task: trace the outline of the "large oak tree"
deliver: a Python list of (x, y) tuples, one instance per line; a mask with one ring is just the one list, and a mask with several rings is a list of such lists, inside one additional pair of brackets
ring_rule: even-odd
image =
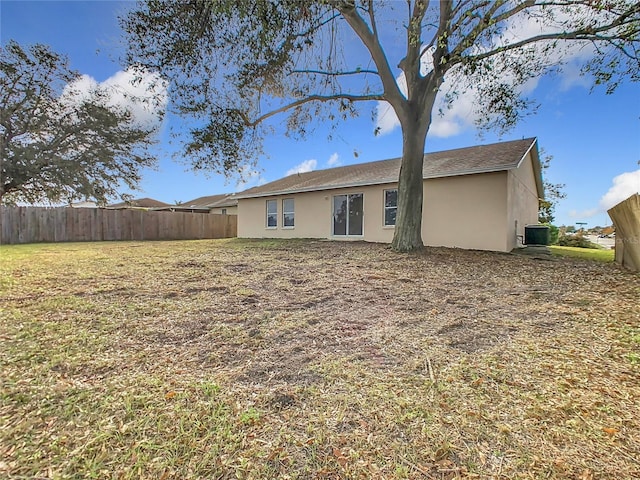
[(400, 123), (403, 139), (396, 228), (392, 246), (400, 252), (422, 247), (421, 230), (423, 189), (422, 182), (423, 154), (439, 91), (449, 104), (469, 88), (477, 94), (475, 106), (481, 127), (508, 129), (532, 106), (521, 94), (526, 83), (561, 66), (574, 47), (589, 52), (582, 64), (583, 71), (612, 91), (622, 77), (639, 78), (640, 5), (634, 0), (468, 0), (446, 1), (411, 0), (399, 1), (357, 0), (220, 0), (168, 1), (150, 0), (140, 3), (121, 20), (130, 48), (128, 60), (156, 70), (171, 82), (171, 97), (178, 112), (193, 121), (186, 152), (195, 169), (211, 169), (225, 173), (241, 171), (247, 163), (254, 162), (275, 115), (285, 115), (288, 133), (303, 135), (309, 132), (314, 120), (335, 121), (358, 112), (357, 102), (385, 101), (389, 103)]
[(77, 199), (93, 199), (101, 203), (118, 196), (118, 192), (125, 186), (135, 190), (140, 181), (142, 169), (155, 166), (156, 160), (149, 152), (148, 147), (153, 144), (158, 122), (139, 122), (128, 108), (112, 104), (113, 93), (96, 85), (88, 91), (78, 88), (79, 74), (71, 70), (65, 57), (40, 44), (24, 47), (14, 41), (10, 41), (0, 49), (0, 202), (7, 204), (16, 203), (50, 203), (71, 202)]

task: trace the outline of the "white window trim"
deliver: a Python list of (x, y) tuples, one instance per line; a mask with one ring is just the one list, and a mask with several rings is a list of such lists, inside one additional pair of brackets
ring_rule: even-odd
[[(365, 213), (364, 196), (364, 192), (354, 192), (352, 193), (348, 193), (336, 194), (331, 197), (332, 202), (331, 223), (331, 237), (334, 237), (338, 239), (351, 238), (363, 238), (365, 235)], [(335, 209), (334, 197), (339, 196), (347, 196), (347, 204), (348, 202), (348, 197), (352, 195), (362, 195), (362, 234), (357, 235), (351, 234), (339, 235), (334, 233), (334, 214), (335, 216), (334, 207)], [(349, 226), (347, 223), (347, 233)], [(347, 216), (348, 218), (348, 211)]]
[[(282, 225), (281, 229), (291, 230), (295, 229), (295, 198), (291, 197), (287, 198), (283, 198), (282, 201)], [(293, 214), (294, 224), (293, 226), (285, 226), (285, 215), (287, 214)], [(286, 200), (292, 200), (293, 202), (293, 211), (289, 212), (285, 211), (284, 206)]]
[[(277, 222), (278, 216), (278, 210), (277, 206), (278, 204), (277, 200), (273, 199), (270, 199), (265, 201), (265, 229), (274, 230), (278, 228), (278, 220)], [(275, 216), (276, 220), (276, 225), (274, 226), (269, 226), (268, 223), (269, 215), (270, 215), (269, 211), (269, 207), (268, 207), (270, 202), (274, 202), (276, 206)]]
[(391, 225), (387, 225), (386, 222), (386, 213), (387, 209), (391, 208), (395, 208), (396, 210), (396, 221), (397, 219), (397, 192), (396, 195), (396, 206), (394, 207), (387, 207), (386, 204), (386, 192), (395, 190), (396, 192), (398, 191), (397, 186), (396, 188), (384, 189), (383, 192), (383, 200), (382, 198), (383, 204), (383, 220), (382, 218), (383, 229), (395, 229), (395, 224)]

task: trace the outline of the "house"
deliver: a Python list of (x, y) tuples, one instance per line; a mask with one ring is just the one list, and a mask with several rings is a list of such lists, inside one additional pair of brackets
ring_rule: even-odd
[(150, 198), (141, 198), (137, 199), (129, 200), (113, 204), (107, 206), (107, 208), (112, 209), (156, 209), (160, 208), (169, 207), (170, 205), (164, 202), (160, 201)]
[[(539, 198), (544, 196), (536, 138), (519, 140), (425, 154), (423, 173), (424, 196), (423, 205), (422, 237), (425, 245), (500, 251), (509, 251), (522, 244), (525, 225), (537, 223)], [(337, 240), (359, 240), (390, 243), (393, 237), (397, 206), (397, 183), (401, 160), (397, 158), (296, 174), (238, 193), (238, 236), (246, 238), (317, 238)]]
[(231, 194), (217, 194), (219, 195), (214, 195), (199, 197), (190, 201), (184, 202), (172, 207), (172, 210), (179, 211), (188, 211), (198, 213), (231, 214), (237, 214), (237, 208), (238, 200)]

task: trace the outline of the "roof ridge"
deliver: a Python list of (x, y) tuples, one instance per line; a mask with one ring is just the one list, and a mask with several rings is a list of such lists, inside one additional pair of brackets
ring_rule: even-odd
[[(296, 173), (263, 185), (253, 187), (235, 194), (237, 198), (289, 194), (306, 191), (321, 190), (397, 182), (402, 157), (386, 159)], [(537, 141), (536, 136), (523, 139), (492, 143), (424, 153), (423, 174), (423, 178), (432, 178), (492, 172), (517, 168), (517, 166)]]
[[(497, 145), (505, 145), (519, 142), (528, 141), (532, 143), (537, 140), (537, 137), (529, 137), (516, 140), (512, 140), (501, 142), (493, 142), (488, 144), (476, 145), (444, 150), (439, 150), (431, 152), (424, 152), (424, 157), (431, 155), (435, 155), (452, 152), (475, 149), (476, 148), (485, 148)], [(324, 172), (329, 171), (336, 170), (365, 165), (401, 160), (402, 156), (357, 163), (349, 165), (344, 165), (333, 167), (323, 168), (306, 172), (291, 173), (293, 174), (281, 178), (286, 178), (295, 175), (302, 175), (310, 173)]]

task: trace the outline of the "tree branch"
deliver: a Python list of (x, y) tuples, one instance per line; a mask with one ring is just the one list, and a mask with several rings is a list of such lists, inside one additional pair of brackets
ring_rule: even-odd
[(608, 37), (596, 35), (591, 32), (598, 31), (605, 31), (613, 27), (604, 28), (600, 29), (579, 30), (572, 32), (564, 32), (553, 34), (543, 34), (520, 41), (513, 44), (498, 47), (492, 50), (475, 55), (462, 58), (462, 63), (469, 63), (479, 61), (494, 55), (517, 49), (536, 42), (544, 40), (580, 40), (596, 42), (606, 41), (619, 48), (613, 41), (621, 38), (618, 37)]
[[(469, 2), (462, 2), (455, 7), (451, 12), (451, 18), (455, 18), (461, 10), (466, 14), (461, 16), (458, 20), (454, 25), (450, 27), (450, 31), (452, 34), (458, 30), (461, 30), (469, 24), (473, 19), (479, 17), (472, 15), (466, 13), (470, 12), (464, 9)], [(490, 2), (487, 0), (474, 6), (475, 9), (485, 8)]]
[(408, 98), (413, 98), (413, 87), (419, 85), (420, 75), (421, 41), (421, 27), (423, 19), (429, 4), (429, 0), (415, 0), (410, 16), (407, 31), (407, 50), (406, 57), (401, 61), (399, 65), (405, 74), (407, 82)]
[(634, 55), (628, 52), (624, 45), (625, 44), (620, 44), (615, 41), (620, 39), (613, 39), (602, 37), (596, 36), (598, 40), (591, 40), (591, 41), (596, 49), (596, 51), (600, 51), (599, 50), (598, 42), (605, 42), (611, 44), (614, 48), (620, 52), (629, 59), (638, 61), (638, 54)]
[(271, 117), (283, 112), (287, 111), (311, 102), (327, 102), (339, 100), (346, 100), (350, 102), (379, 100), (386, 100), (384, 94), (356, 95), (346, 94), (338, 93), (340, 94), (328, 95), (310, 95), (264, 114), (253, 120), (250, 119), (246, 113), (240, 110), (234, 111), (240, 116), (247, 127), (254, 127)]
[(450, 23), (452, 16), (452, 1), (443, 1), (440, 5), (440, 12), (439, 25), (434, 40), (437, 40), (435, 52), (433, 54), (433, 66), (434, 72), (437, 68), (445, 71), (449, 68), (447, 64), (442, 68), (443, 58), (448, 64), (449, 52), (449, 47), (448, 40), (451, 34)]
[[(483, 20), (466, 36), (462, 39), (452, 53), (452, 57), (458, 57), (460, 62), (465, 63), (478, 61), (503, 52), (520, 48), (529, 44), (544, 40), (575, 40), (598, 41), (611, 41), (624, 38), (617, 36), (610, 37), (597, 35), (602, 32), (607, 32), (623, 25), (631, 24), (638, 20), (632, 17), (640, 13), (640, 5), (637, 4), (617, 17), (614, 21), (602, 26), (578, 29), (571, 32), (563, 32), (543, 34), (528, 38), (512, 44), (500, 46), (489, 51), (463, 58), (462, 53), (477, 40), (478, 36), (489, 26), (504, 21), (525, 10), (534, 7), (575, 5), (574, 3), (560, 2), (552, 2), (536, 3), (530, 0), (521, 3), (509, 10), (500, 14), (492, 19), (493, 15), (505, 1), (501, 0), (492, 6), (485, 15)], [(638, 33), (637, 27), (634, 33)]]
[(334, 1), (332, 4), (343, 16), (347, 22), (358, 36), (369, 51), (376, 66), (384, 89), (384, 95), (383, 99), (387, 100), (394, 108), (402, 108), (404, 98), (396, 82), (387, 58), (378, 38), (368, 26), (356, 10), (353, 2), (345, 1)]
[(338, 14), (331, 15), (324, 20), (320, 20), (317, 24), (311, 25), (311, 27), (304, 31), (289, 35), (286, 41), (289, 41), (294, 38), (304, 38), (317, 31), (324, 26), (328, 24), (332, 21), (340, 17), (340, 13), (336, 13)]
[[(474, 17), (479, 19), (478, 24), (466, 35), (462, 38), (456, 47), (452, 51), (450, 56), (454, 58), (460, 56), (470, 46), (474, 44), (482, 32), (486, 30), (492, 23), (492, 16), (498, 9), (506, 3), (506, 0), (498, 0), (492, 4), (483, 17)], [(526, 3), (522, 3), (512, 10), (523, 7)], [(453, 28), (451, 32), (452, 33), (456, 32)], [(487, 2), (484, 3), (486, 6)]]
[(371, 74), (380, 75), (376, 70), (364, 69), (358, 69), (353, 71), (335, 72), (326, 71), (309, 69), (308, 70), (293, 70), (289, 73), (314, 74), (332, 76), (357, 75), (355, 74)]
[(374, 5), (373, 0), (369, 0), (368, 5), (368, 11), (371, 24), (372, 34), (373, 32), (374, 37), (378, 38), (377, 24), (376, 23), (375, 18)]

